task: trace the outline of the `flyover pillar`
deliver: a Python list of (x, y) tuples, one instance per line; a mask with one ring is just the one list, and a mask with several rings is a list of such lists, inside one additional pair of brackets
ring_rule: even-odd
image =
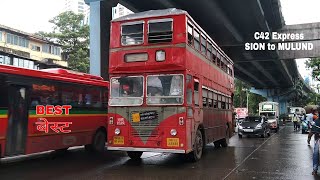
[(112, 19), (112, 7), (116, 6), (118, 2), (117, 0), (110, 0), (106, 1), (102, 0), (85, 0), (86, 4), (90, 5), (90, 74), (101, 76), (106, 80), (109, 80), (109, 74), (108, 70), (109, 62), (109, 53), (110, 31), (110, 22)]
[[(274, 94), (275, 91), (274, 90), (266, 89), (259, 89), (251, 88), (250, 91), (252, 93), (258, 94), (268, 99), (267, 100), (267, 101), (278, 102), (279, 104), (279, 114), (285, 114), (287, 113), (287, 109), (288, 101), (287, 96), (283, 95), (284, 96), (281, 96)], [(273, 93), (269, 93), (272, 92), (274, 92)]]

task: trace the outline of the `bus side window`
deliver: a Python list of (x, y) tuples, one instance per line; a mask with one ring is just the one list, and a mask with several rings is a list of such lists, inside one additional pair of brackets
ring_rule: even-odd
[(218, 94), (218, 109), (221, 109), (222, 108), (221, 103), (221, 95)]
[(189, 45), (193, 46), (193, 29), (192, 25), (188, 23), (187, 25), (188, 37), (188, 43)]
[(213, 97), (213, 92), (212, 91), (208, 91), (208, 107), (212, 108), (213, 106), (213, 98), (212, 95)]
[(212, 95), (214, 96), (213, 99), (214, 103), (213, 101), (213, 106), (215, 109), (218, 108), (217, 94), (215, 93)]
[(221, 107), (222, 109), (226, 109), (226, 97), (224, 96), (222, 96), (221, 103)]
[(208, 97), (207, 99), (208, 95), (208, 91), (206, 89), (202, 89), (202, 93), (203, 107), (207, 107), (208, 105)]
[(8, 86), (3, 82), (5, 82), (4, 77), (2, 77), (4, 78), (0, 77), (0, 87), (1, 85), (0, 92), (0, 97), (2, 97), (0, 103), (0, 109), (3, 108), (7, 109), (8, 107)]
[(199, 106), (199, 82), (196, 82), (195, 80), (194, 85), (194, 96), (195, 106)]

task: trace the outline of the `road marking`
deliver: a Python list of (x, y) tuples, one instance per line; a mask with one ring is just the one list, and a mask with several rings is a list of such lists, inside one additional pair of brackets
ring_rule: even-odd
[[(242, 162), (228, 173), (223, 179), (225, 179), (229, 176), (237, 169), (254, 153), (259, 149), (270, 139), (275, 135), (278, 133), (276, 133), (272, 135), (259, 146), (245, 158)], [(284, 130), (284, 127), (282, 128), (277, 132), (279, 133), (283, 128)]]

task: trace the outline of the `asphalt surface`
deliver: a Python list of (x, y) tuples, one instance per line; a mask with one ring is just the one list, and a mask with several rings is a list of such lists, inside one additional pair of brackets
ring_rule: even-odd
[(54, 152), (49, 152), (15, 158), (8, 158), (2, 159), (2, 164), (0, 167), (0, 180), (48, 179), (67, 180), (84, 180), (91, 179), (98, 180), (103, 179), (114, 180), (123, 180), (127, 179), (134, 180), (151, 180), (160, 179), (171, 180), (181, 179), (185, 180), (190, 179), (233, 179), (237, 180), (258, 179), (270, 179), (301, 180), (318, 179), (311, 175), (312, 169), (312, 162), (313, 140), (310, 147), (307, 144), (307, 134), (301, 134), (301, 132), (293, 132), (293, 126), (281, 127), (280, 132), (274, 133), (268, 138), (252, 137), (239, 139), (237, 135), (232, 137), (228, 148), (214, 148), (213, 144), (208, 145), (202, 159), (198, 162), (192, 163), (185, 161), (181, 156), (174, 154), (148, 153), (144, 153), (141, 162), (133, 161), (128, 158), (124, 152), (108, 151), (100, 155), (91, 155), (84, 151), (82, 147), (70, 149), (66, 154), (58, 154)]

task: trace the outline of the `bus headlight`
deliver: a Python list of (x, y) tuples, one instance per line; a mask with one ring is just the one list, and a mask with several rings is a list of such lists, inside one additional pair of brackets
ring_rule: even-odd
[(119, 135), (121, 131), (119, 130), (121, 129), (117, 128), (115, 130), (115, 135)]
[(172, 136), (176, 136), (177, 134), (177, 133), (176, 129), (171, 129), (170, 133)]
[(164, 50), (160, 50), (156, 51), (156, 61), (164, 61), (165, 59), (165, 54), (166, 54)]

